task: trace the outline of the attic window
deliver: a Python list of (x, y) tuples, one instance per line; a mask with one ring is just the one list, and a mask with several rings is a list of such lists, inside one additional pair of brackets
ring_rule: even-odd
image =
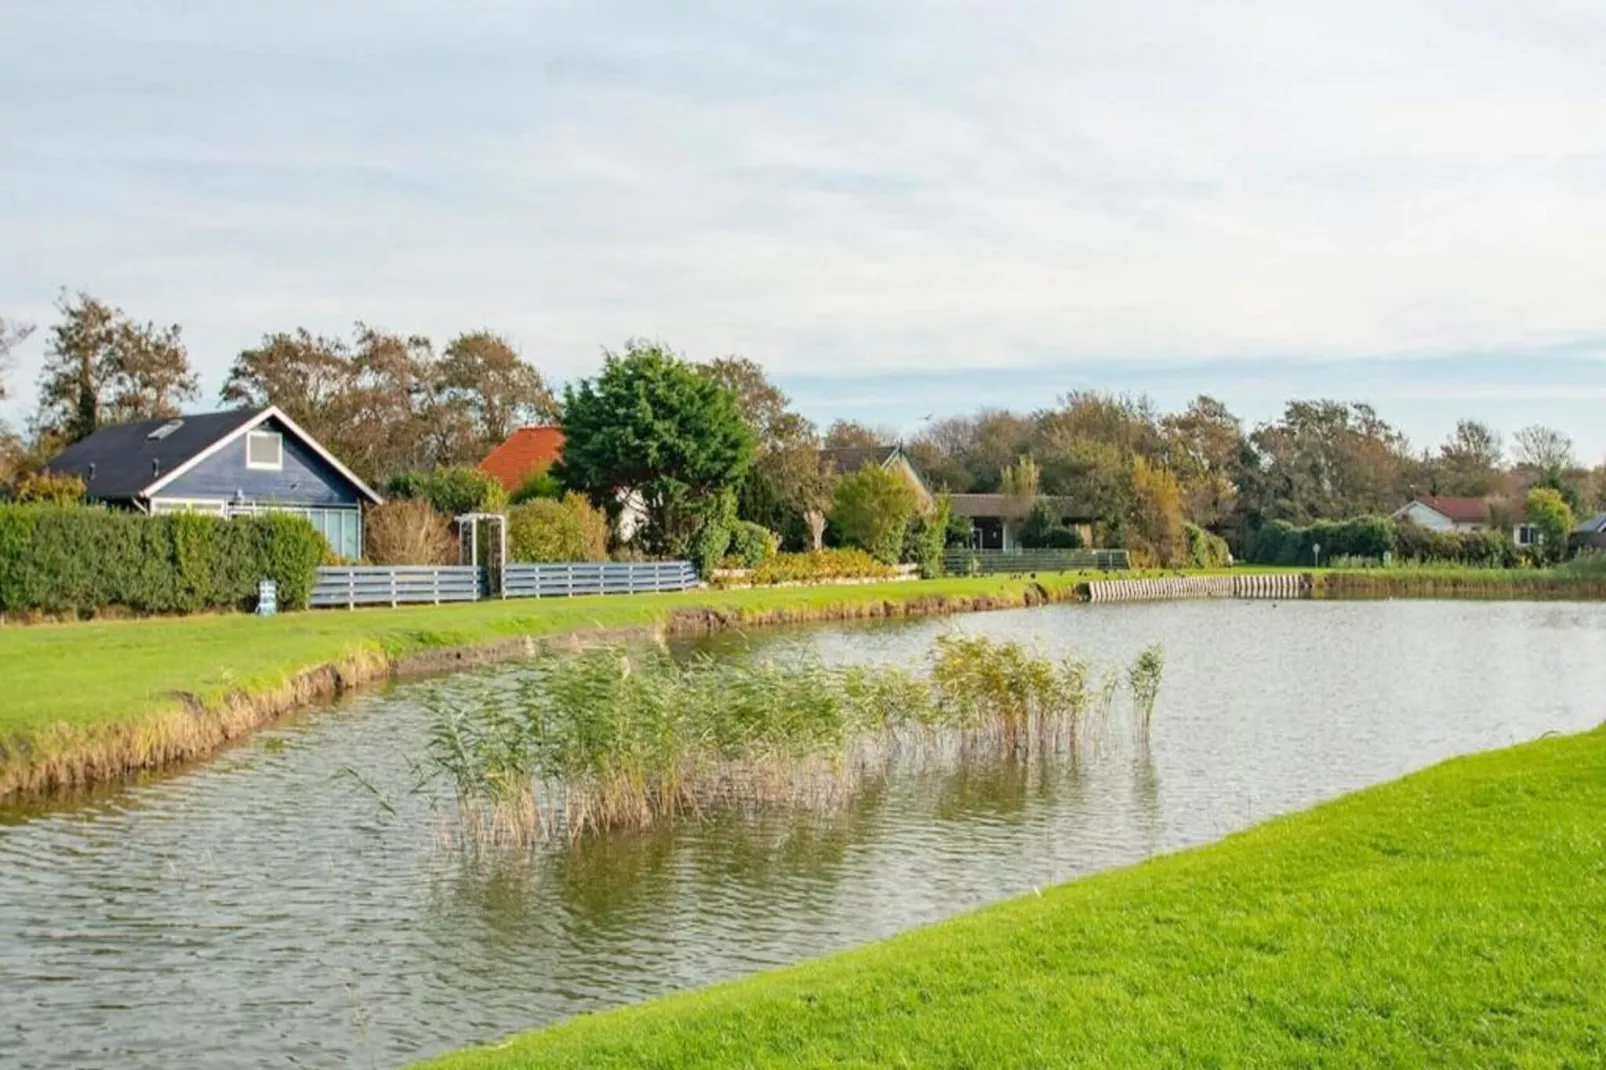
[(166, 438), (183, 426), (183, 420), (179, 419), (175, 419), (167, 422), (161, 426), (149, 433), (147, 437), (151, 440), (161, 440)]
[(282, 435), (276, 432), (252, 431), (247, 436), (247, 469), (280, 471), (283, 466), (283, 444)]

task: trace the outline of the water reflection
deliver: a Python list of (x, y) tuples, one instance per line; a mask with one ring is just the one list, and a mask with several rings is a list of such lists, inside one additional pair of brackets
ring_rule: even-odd
[[(0, 1064), (39, 1067), (391, 1066), (571, 1015), (750, 972), (884, 936), (1016, 893), (1219, 836), (1254, 821), (1469, 751), (1596, 724), (1606, 683), (1606, 607), (1596, 605), (1406, 603), (1282, 604), (1227, 603), (1055, 609), (714, 638), (685, 648), (742, 657), (803, 648), (828, 661), (916, 661), (933, 636), (952, 626), (1079, 652), (1100, 665), (1124, 665), (1149, 642), (1165, 643), (1168, 669), (1151, 736), (1138, 736), (1121, 716), (1074, 753), (964, 762), (954, 753), (897, 752), (847, 803), (828, 812), (728, 814), (534, 851), (466, 852), (445, 847), (449, 803), (436, 790), (413, 791), (428, 718), (413, 684), (280, 725), (203, 767), (70, 805), (0, 814)], [(509, 686), (511, 673), (490, 670), (451, 683), (466, 690)]]

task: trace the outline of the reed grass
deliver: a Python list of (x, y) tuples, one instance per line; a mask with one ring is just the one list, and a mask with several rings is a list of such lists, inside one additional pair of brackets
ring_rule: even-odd
[[(679, 663), (661, 648), (614, 647), (540, 660), (519, 674), (513, 686), (487, 686), (470, 695), (438, 688), (426, 701), (433, 715), (425, 766), (449, 781), (456, 794), (463, 835), (471, 842), (526, 844), (550, 838), (646, 827), (667, 819), (717, 810), (833, 806), (855, 796), (864, 778), (901, 754), (944, 760), (955, 752), (1027, 758), (1077, 749), (1090, 722), (1108, 711), (1121, 677), (1112, 673), (1096, 688), (1088, 665), (1076, 658), (1050, 659), (1013, 642), (954, 634), (940, 637), (928, 652), (924, 674), (890, 666), (829, 667), (808, 655), (782, 660), (722, 660), (702, 655)], [(1156, 696), (1163, 658), (1151, 647), (1127, 673), (1146, 725)]]

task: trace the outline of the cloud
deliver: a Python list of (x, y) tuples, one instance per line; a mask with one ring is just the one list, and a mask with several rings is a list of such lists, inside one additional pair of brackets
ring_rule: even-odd
[[(1305, 362), (1324, 394), (1345, 394), (1349, 366), (1477, 352), (1533, 353), (1606, 335), (1606, 9), (1584, 3), (1405, 0), (1185, 3), (713, 3), (310, 2), (254, 6), (0, 0), (6, 24), (27, 44), (0, 71), (0, 310), (46, 322), (56, 287), (84, 285), (142, 317), (184, 322), (194, 357), (214, 389), (233, 354), (265, 331), (298, 325), (338, 332), (357, 319), (439, 335), (492, 324), (557, 376), (589, 372), (601, 346), (646, 333), (698, 355), (744, 351), (787, 377), (929, 376), (984, 368), (1145, 380), (1145, 369), (1192, 367), (1192, 381), (1228, 383), (1238, 362)], [(37, 363), (39, 341), (24, 356), (23, 387)]]

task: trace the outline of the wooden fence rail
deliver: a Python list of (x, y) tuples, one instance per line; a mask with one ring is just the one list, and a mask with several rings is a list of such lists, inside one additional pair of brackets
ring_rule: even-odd
[(1129, 568), (1129, 556), (1126, 550), (1076, 550), (1042, 549), (1005, 551), (956, 549), (945, 552), (944, 561), (947, 572), (952, 575), (1080, 571), (1088, 570), (1107, 571), (1121, 571)]
[(696, 568), (687, 561), (662, 562), (628, 562), (511, 564), (498, 571), (470, 566), (369, 566), (320, 568), (309, 603), (314, 608), (355, 608), (363, 606), (466, 602), (484, 598), (543, 597), (683, 591), (699, 586)]

